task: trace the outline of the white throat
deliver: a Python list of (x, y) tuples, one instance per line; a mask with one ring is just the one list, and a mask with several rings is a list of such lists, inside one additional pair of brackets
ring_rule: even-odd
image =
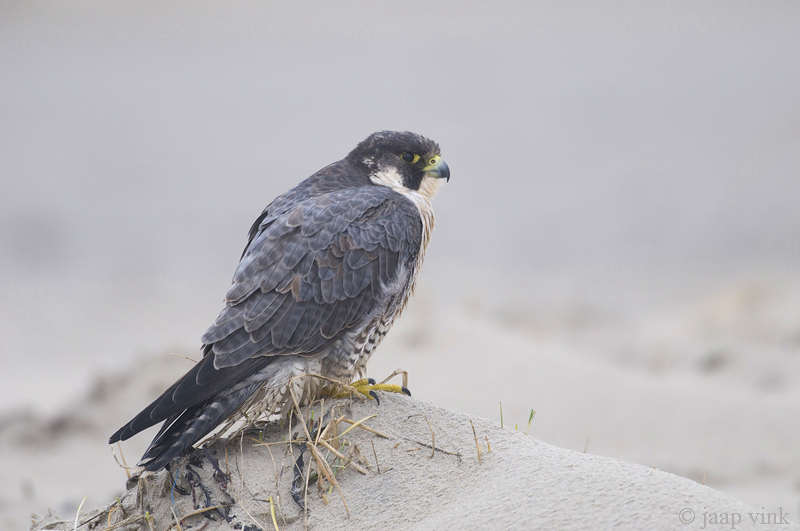
[(434, 177), (427, 174), (423, 177), (422, 181), (418, 190), (409, 190), (403, 183), (402, 175), (393, 168), (381, 170), (369, 177), (374, 184), (385, 186), (407, 197), (416, 205), (423, 217), (430, 216), (431, 220), (433, 216), (431, 201), (437, 192), (442, 183), (440, 178)]

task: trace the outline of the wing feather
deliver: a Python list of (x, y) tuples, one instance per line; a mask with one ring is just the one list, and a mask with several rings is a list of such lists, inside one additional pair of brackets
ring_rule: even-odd
[(202, 339), (212, 349), (215, 368), (234, 366), (253, 356), (269, 356), (317, 352), (349, 330), (359, 326), (386, 296), (386, 290), (394, 287), (397, 275), (410, 273), (402, 264), (413, 264), (420, 245), (422, 226), (417, 209), (409, 200), (387, 188), (369, 185), (303, 198), (299, 203), (282, 205), (282, 210), (263, 217), (256, 230), (251, 231), (251, 237), (226, 298), (227, 307)]

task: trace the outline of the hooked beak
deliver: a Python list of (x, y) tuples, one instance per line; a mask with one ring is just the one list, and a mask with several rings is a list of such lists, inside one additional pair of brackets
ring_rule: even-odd
[(438, 178), (445, 178), (449, 182), (450, 175), (450, 171), (448, 166), (440, 157), (436, 157), (431, 160), (431, 164), (422, 170), (427, 173)]

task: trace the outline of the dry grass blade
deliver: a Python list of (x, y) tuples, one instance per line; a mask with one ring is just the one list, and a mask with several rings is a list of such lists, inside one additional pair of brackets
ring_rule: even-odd
[(329, 422), (319, 436), (318, 439), (327, 439), (328, 432), (330, 431), (332, 434), (329, 440), (332, 442), (334, 447), (338, 448), (338, 436), (339, 438), (338, 429), (338, 423), (342, 421), (345, 417), (345, 415), (341, 415), (340, 417), (336, 419)]
[(385, 439), (391, 439), (391, 437), (385, 434), (361, 424), (364, 421), (378, 415), (372, 415), (357, 422), (346, 418), (342, 420), (342, 421), (352, 425), (350, 428), (340, 435), (341, 438), (344, 434), (352, 428), (357, 426), (358, 427)]
[[(320, 407), (320, 416), (318, 424), (317, 433), (315, 444), (317, 444), (324, 432), (327, 432), (329, 425), (325, 427), (323, 431), (322, 424), (324, 420), (324, 416), (325, 406), (324, 399), (322, 399)], [(312, 429), (313, 427), (313, 419), (312, 421)], [(312, 413), (312, 420), (313, 418), (313, 411)]]
[(342, 454), (325, 441), (320, 439), (319, 443), (343, 461), (344, 463), (352, 465), (357, 470), (364, 475), (368, 475), (368, 472), (362, 467)]
[[(290, 384), (289, 390), (292, 397), (293, 406), (296, 410), (302, 426), (306, 436), (306, 441), (311, 442), (312, 438), (305, 421), (299, 406), (299, 402), (296, 397), (293, 389)], [(292, 381), (297, 378), (296, 376)]]
[[(255, 498), (245, 484), (243, 443), (244, 435), (243, 432), (240, 437), (240, 452), (239, 456), (235, 458), (235, 462), (240, 478), (240, 491), (242, 492), (246, 490), (249, 492), (251, 498), (255, 499)], [(241, 508), (256, 526), (263, 530), (267, 529), (259, 522), (255, 518), (248, 510), (245, 506), (242, 497), (237, 492), (231, 481), (230, 485), (235, 499)], [(241, 459), (241, 467), (239, 464)]]
[(280, 531), (279, 527), (278, 526), (276, 517), (275, 506), (272, 496), (270, 496), (269, 499), (271, 516), (275, 531)]
[(175, 524), (178, 531), (182, 531), (182, 529), (180, 523), (180, 519), (179, 519), (175, 510), (174, 506), (171, 506), (172, 513), (174, 518), (175, 518)]
[(73, 531), (77, 530), (79, 516), (83, 505), (86, 499), (86, 497), (84, 497), (77, 510), (74, 523), (74, 529)]
[(359, 448), (357, 444), (353, 444), (351, 448), (352, 454), (354, 458), (365, 465), (369, 470), (370, 466), (368, 461), (365, 456), (361, 453)]
[(194, 360), (194, 359), (187, 356), (171, 352), (170, 354), (174, 356), (183, 358), (192, 362), (196, 364), (197, 362), (198, 364), (197, 360)]
[(477, 438), (476, 432), (473, 421), (470, 418), (470, 423), (472, 427), (473, 434), (474, 436), (477, 453), (478, 454), (479, 466), (482, 465), (481, 450), (481, 449), (478, 443)]
[(323, 473), (330, 484), (336, 487), (342, 500), (348, 516), (351, 516), (345, 498), (338, 482), (328, 464), (320, 454), (315, 445), (311, 444), (307, 444), (307, 447), (317, 463), (318, 469)]
[[(128, 479), (131, 479), (130, 469), (129, 468), (126, 461), (120, 442), (117, 442), (117, 447), (119, 450), (122, 461), (123, 467), (126, 473)], [(112, 447), (112, 454), (113, 452), (113, 445)], [(115, 458), (116, 460), (116, 456), (115, 454)]]
[(429, 428), (431, 432), (432, 438), (432, 446), (431, 444), (432, 452), (429, 458), (433, 458), (435, 454), (436, 449), (435, 444), (435, 434), (433, 429), (426, 415), (424, 417)]
[[(339, 492), (348, 516), (350, 515), (349, 509), (346, 503), (343, 493), (328, 464), (321, 456), (313, 441), (311, 435), (305, 422), (301, 422), (302, 426), (307, 438), (306, 446), (316, 461), (318, 468), (326, 477), (330, 483), (336, 487)], [(303, 418), (297, 398), (291, 385), (290, 384), (289, 390), (292, 397), (293, 405), (301, 419)], [(304, 511), (307, 516), (307, 505), (308, 483), (309, 475), (306, 476)], [(319, 377), (323, 379), (336, 382), (328, 378)], [(307, 518), (304, 523), (307, 529)], [(296, 376), (292, 381), (297, 378)]]
[(331, 435), (330, 439), (330, 443), (334, 448), (339, 449), (341, 445), (339, 437), (340, 437), (339, 433), (338, 428), (339, 423), (343, 421), (346, 417), (345, 415), (342, 415), (334, 421), (329, 424)]
[[(275, 527), (279, 531), (276, 519), (275, 512), (275, 506), (276, 504), (281, 515), (284, 525), (286, 525), (286, 521), (280, 504), (281, 500), (280, 495), (277, 495), (277, 503), (273, 501), (273, 497), (271, 496), (269, 497), (270, 505), (270, 509)], [(278, 473), (278, 468), (272, 452), (268, 445), (267, 448), (268, 451), (273, 464), (273, 469), (275, 472), (275, 486), (276, 492), (279, 492), (280, 484), (280, 477)]]
[(276, 490), (279, 486), (280, 480), (278, 472), (278, 468), (275, 460), (271, 450), (268, 445), (266, 448), (267, 449), (273, 464), (273, 469), (275, 473), (276, 486)]
[(308, 489), (309, 483), (310, 473), (305, 475), (303, 506), (304, 520), (304, 529), (308, 531)]
[(378, 474), (381, 474), (377, 456), (375, 448), (374, 443), (373, 441), (370, 441), (372, 446), (374, 457), (375, 457), (376, 465), (377, 470)]
[[(409, 438), (403, 437), (403, 439), (409, 442), (412, 442), (419, 445), (433, 450), (436, 452), (438, 452), (456, 457), (460, 459), (463, 456), (458, 452), (454, 452), (446, 450), (439, 448), (434, 448), (429, 444)], [(398, 443), (392, 448), (395, 449), (401, 445)]]
[(500, 411), (501, 429), (505, 426), (504, 425), (503, 414), (502, 401), (500, 401)]
[(349, 419), (344, 419), (344, 421), (349, 423), (352, 425), (346, 429), (340, 436), (341, 438), (345, 435), (351, 430), (356, 427), (360, 426), (364, 421), (368, 420), (377, 416), (378, 415), (374, 414), (363, 418), (357, 421), (352, 421)]
[(269, 442), (260, 442), (256, 439), (251, 437), (246, 437), (250, 440), (254, 442), (253, 446), (263, 446), (267, 447), (271, 446), (280, 445), (299, 444), (307, 441), (304, 439), (296, 439), (279, 441)]

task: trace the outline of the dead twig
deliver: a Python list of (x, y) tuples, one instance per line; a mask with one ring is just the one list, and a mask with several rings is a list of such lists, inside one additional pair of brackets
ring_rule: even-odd
[(408, 387), (408, 372), (401, 369), (396, 369), (394, 372), (381, 382), (381, 384), (384, 384), (390, 380), (394, 377), (398, 375), (402, 375), (403, 377), (402, 382), (403, 380), (403, 387)]
[(324, 475), (331, 485), (335, 486), (339, 492), (348, 516), (349, 518), (350, 514), (349, 509), (340, 486), (328, 464), (320, 454), (316, 446), (312, 444), (307, 445), (310, 452), (316, 461), (318, 470)]
[[(449, 451), (439, 448), (434, 448), (430, 445), (426, 443), (409, 438), (403, 438), (403, 440), (414, 443), (433, 450), (436, 452), (438, 452), (456, 457), (460, 460), (463, 456), (459, 452), (455, 452)], [(392, 448), (395, 449), (401, 444), (399, 443)]]
[[(342, 421), (352, 425), (357, 425), (358, 427), (385, 439), (391, 439), (391, 437), (385, 434), (361, 424), (360, 423), (373, 417), (377, 415), (373, 415), (357, 422), (347, 418), (343, 419)], [(350, 429), (356, 426), (352, 426), (344, 433)], [(343, 432), (340, 437), (344, 435)]]

